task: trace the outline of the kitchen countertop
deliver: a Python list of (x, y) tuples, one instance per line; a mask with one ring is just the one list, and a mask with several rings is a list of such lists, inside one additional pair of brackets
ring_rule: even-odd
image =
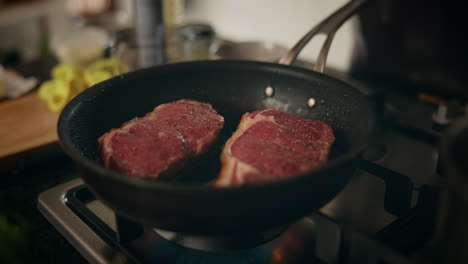
[(59, 113), (52, 112), (47, 108), (47, 104), (39, 98), (36, 90), (24, 96), (0, 102), (0, 159), (16, 154), (35, 149), (51, 144), (56, 143), (58, 140), (56, 129)]

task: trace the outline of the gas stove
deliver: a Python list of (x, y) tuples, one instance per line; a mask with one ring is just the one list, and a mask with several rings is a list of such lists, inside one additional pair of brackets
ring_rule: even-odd
[(96, 198), (86, 184), (79, 178), (52, 188), (40, 194), (38, 201), (39, 210), (54, 227), (91, 263), (284, 263), (415, 263), (418, 255), (432, 238), (439, 191), (438, 154), (436, 143), (441, 134), (432, 117), (438, 106), (422, 102), (413, 95), (395, 91), (382, 93), (372, 90), (371, 95), (380, 106), (381, 122), (378, 140), (365, 152), (351, 181), (335, 198), (318, 211), (314, 212), (283, 230), (270, 234), (262, 234), (252, 237), (204, 237), (175, 233), (141, 225), (121, 217)]
[[(186, 236), (170, 232), (147, 227), (141, 228), (116, 217), (114, 212), (94, 197), (80, 178), (48, 190), (39, 196), (39, 208), (43, 214), (90, 263), (154, 263), (336, 263), (342, 256), (343, 247), (347, 246), (347, 254), (346, 259), (354, 263), (385, 261), (384, 263), (410, 263), (395, 251), (383, 245), (379, 242), (361, 233), (352, 231), (323, 214), (315, 213), (303, 218), (286, 229), (279, 235), (264, 243), (254, 242), (247, 246), (250, 240), (233, 241), (222, 237), (214, 237)], [(346, 240), (346, 245), (341, 242)]]

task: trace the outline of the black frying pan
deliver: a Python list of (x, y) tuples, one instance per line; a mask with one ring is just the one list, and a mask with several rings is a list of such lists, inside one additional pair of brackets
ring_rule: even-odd
[[(355, 162), (370, 140), (375, 123), (374, 111), (367, 99), (355, 89), (342, 82), (320, 73), (301, 68), (277, 64), (246, 61), (203, 61), (166, 65), (140, 70), (116, 77), (91, 87), (73, 99), (61, 113), (58, 126), (59, 137), (64, 150), (79, 166), (84, 180), (100, 199), (120, 214), (132, 219), (158, 228), (182, 232), (205, 234), (232, 234), (240, 232), (255, 232), (290, 223), (319, 208), (334, 197), (348, 181), (355, 168)], [(105, 168), (99, 161), (97, 139), (105, 132), (136, 116), (142, 116), (158, 105), (185, 98), (210, 103), (226, 120), (218, 142), (202, 160), (187, 172), (190, 183), (153, 181), (131, 178)], [(192, 182), (198, 180), (205, 182), (215, 178), (220, 166), (219, 155), (223, 144), (235, 129), (243, 113), (264, 108), (276, 108), (292, 114), (306, 118), (323, 120), (333, 127), (336, 137), (330, 160), (325, 167), (314, 172), (289, 179), (260, 185), (218, 189), (202, 183)], [(265, 95), (265, 88), (270, 85), (274, 88), (274, 94), (271, 98)], [(311, 96), (318, 102), (314, 108), (309, 108), (306, 103)]]

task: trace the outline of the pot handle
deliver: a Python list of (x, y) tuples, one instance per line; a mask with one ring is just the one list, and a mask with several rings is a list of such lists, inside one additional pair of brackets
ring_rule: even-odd
[(310, 40), (316, 35), (321, 33), (326, 35), (327, 37), (323, 44), (318, 57), (314, 65), (313, 70), (317, 72), (323, 73), (326, 63), (328, 53), (331, 43), (336, 32), (343, 23), (349, 18), (356, 13), (359, 9), (367, 0), (352, 0), (345, 5), (323, 20), (302, 37), (278, 62), (279, 64), (290, 65), (294, 62), (298, 55)]

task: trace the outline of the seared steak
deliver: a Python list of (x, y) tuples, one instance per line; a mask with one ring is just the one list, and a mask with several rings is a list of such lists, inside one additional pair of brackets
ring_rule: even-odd
[(215, 142), (224, 123), (224, 119), (208, 104), (190, 100), (180, 100), (175, 102), (160, 105), (142, 118), (135, 118), (125, 123), (119, 128), (107, 132), (98, 139), (101, 160), (105, 166), (127, 175), (142, 178), (156, 178), (164, 174), (169, 174), (180, 170), (186, 162), (204, 153)]
[(222, 187), (262, 183), (287, 178), (302, 173), (309, 172), (322, 166), (327, 162), (331, 147), (335, 139), (332, 128), (322, 121), (304, 119), (275, 110), (267, 109), (244, 114), (233, 136), (227, 141), (221, 154), (222, 170), (213, 185)]

